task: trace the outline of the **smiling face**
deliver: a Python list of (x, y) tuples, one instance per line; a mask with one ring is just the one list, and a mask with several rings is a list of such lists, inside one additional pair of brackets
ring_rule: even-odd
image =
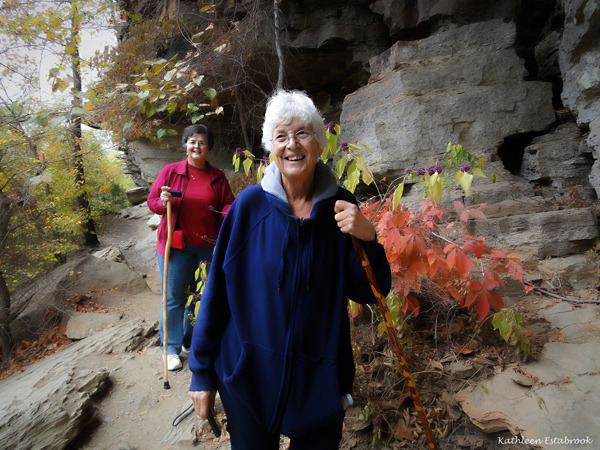
[(199, 169), (204, 169), (209, 150), (208, 142), (207, 137), (203, 134), (192, 134), (188, 139), (186, 143), (186, 149), (188, 157), (187, 159), (189, 164)]
[[(312, 136), (312, 126), (306, 124), (299, 120), (295, 120), (291, 123), (286, 125), (278, 125), (274, 128), (272, 137), (274, 161), (281, 174), (284, 187), (287, 191), (288, 187), (294, 190), (299, 190), (312, 185), (314, 179), (315, 167), (322, 152), (318, 140), (314, 138), (304, 141), (300, 139), (304, 132)], [(284, 135), (289, 138), (287, 143), (278, 142), (278, 136), (285, 141)]]

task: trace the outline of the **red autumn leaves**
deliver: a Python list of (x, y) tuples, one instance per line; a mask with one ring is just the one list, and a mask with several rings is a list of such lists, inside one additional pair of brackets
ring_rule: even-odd
[[(503, 279), (509, 276), (523, 283), (523, 272), (518, 260), (488, 246), (483, 239), (459, 233), (457, 224), (464, 224), (471, 219), (486, 218), (479, 208), (483, 205), (467, 208), (460, 202), (454, 202), (457, 214), (441, 208), (429, 199), (423, 200), (416, 214), (405, 208), (393, 209), (392, 202), (389, 198), (383, 203), (379, 202), (363, 207), (365, 215), (377, 223), (379, 238), (386, 251), (394, 277), (394, 291), (405, 299), (402, 306), (404, 313), (418, 314), (420, 305), (417, 297), (427, 295), (444, 303), (456, 301), (463, 307), (475, 307), (481, 321), (492, 309), (498, 311), (504, 307), (504, 302), (498, 289), (505, 287)], [(453, 216), (458, 222), (448, 220)]]

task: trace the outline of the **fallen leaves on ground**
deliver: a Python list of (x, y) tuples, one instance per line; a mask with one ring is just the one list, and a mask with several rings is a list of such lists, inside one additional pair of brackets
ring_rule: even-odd
[(5, 369), (0, 369), (0, 380), (8, 377), (18, 371), (23, 371), (29, 366), (60, 350), (64, 349), (71, 345), (72, 341), (66, 337), (66, 327), (61, 325), (57, 325), (34, 341), (24, 341), (19, 344), (16, 349), (12, 352), (10, 361)]
[(67, 302), (75, 311), (84, 313), (87, 312), (101, 312), (105, 313), (109, 312), (109, 308), (97, 304), (92, 301), (91, 293), (101, 293), (117, 289), (105, 289), (103, 290), (97, 290), (88, 292), (81, 294), (77, 294), (72, 296), (67, 299)]

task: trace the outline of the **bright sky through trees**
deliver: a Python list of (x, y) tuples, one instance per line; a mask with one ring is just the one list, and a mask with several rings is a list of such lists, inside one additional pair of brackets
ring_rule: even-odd
[[(56, 55), (65, 51), (56, 43), (51, 43), (44, 37), (44, 33), (40, 33), (41, 37), (36, 39), (34, 43), (26, 44), (5, 34), (0, 34), (0, 58), (6, 58), (5, 63), (11, 63), (10, 50), (16, 51), (19, 57), (27, 61), (26, 66), (17, 73), (10, 75), (2, 75), (0, 86), (0, 95), (13, 101), (19, 98), (32, 98), (36, 100), (51, 103), (60, 98), (62, 94), (53, 93), (49, 79), (49, 72), (60, 64), (60, 58)], [(97, 51), (101, 52), (107, 47), (116, 45), (116, 37), (114, 29), (108, 26), (110, 17), (108, 10), (103, 10), (98, 15), (82, 24), (80, 32), (81, 41), (80, 54), (83, 61), (89, 61)], [(92, 73), (84, 63), (82, 67), (82, 75), (84, 87), (96, 80), (97, 73)], [(35, 10), (43, 15), (50, 9), (55, 7), (56, 2), (50, 1), (35, 2)], [(65, 35), (71, 27), (70, 23), (64, 22)], [(32, 86), (31, 77), (38, 81)], [(17, 32), (21, 31), (17, 27)], [(2, 64), (5, 68), (7, 64)]]

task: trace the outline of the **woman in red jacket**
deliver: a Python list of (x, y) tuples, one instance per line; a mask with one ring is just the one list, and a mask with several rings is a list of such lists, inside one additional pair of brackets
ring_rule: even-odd
[[(168, 201), (172, 201), (172, 225), (174, 232), (173, 246), (170, 251), (167, 294), (168, 358), (167, 364), (169, 370), (179, 370), (182, 366), (179, 355), (186, 352), (190, 345), (192, 331), (186, 306), (186, 292), (189, 285), (193, 284), (196, 270), (201, 262), (211, 263), (214, 247), (222, 221), (234, 199), (230, 186), (223, 172), (206, 161), (209, 152), (215, 143), (212, 131), (205, 126), (197, 124), (185, 128), (182, 138), (183, 145), (187, 153), (187, 159), (179, 162), (167, 165), (161, 172), (152, 186), (148, 199), (148, 206), (154, 213), (163, 215), (157, 234), (158, 259), (162, 280), (167, 232), (166, 206)], [(181, 191), (182, 197), (173, 197), (167, 190)], [(161, 316), (161, 345), (163, 341), (163, 325)]]

